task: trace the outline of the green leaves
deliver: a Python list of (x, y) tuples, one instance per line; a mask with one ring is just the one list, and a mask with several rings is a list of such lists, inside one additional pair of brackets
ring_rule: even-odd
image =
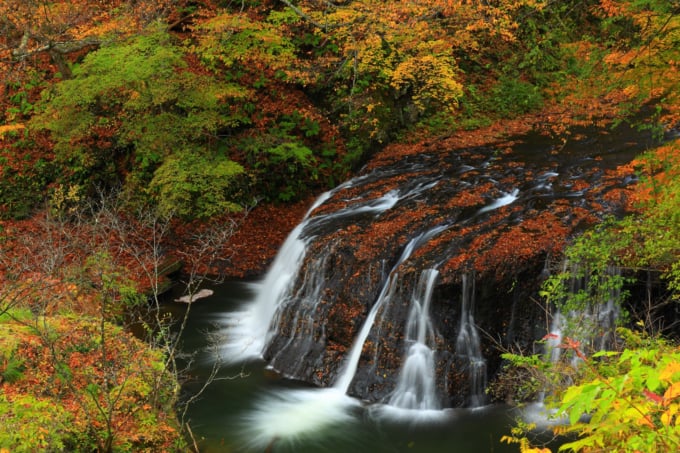
[(73, 417), (56, 400), (26, 395), (15, 396), (10, 401), (5, 393), (0, 393), (0, 449), (19, 453), (50, 450), (57, 451), (63, 451), (71, 441), (73, 433), (69, 432)]
[[(192, 217), (194, 208), (198, 217), (234, 209), (238, 201), (226, 198), (235, 191), (226, 190), (225, 178), (229, 179), (243, 169), (223, 158), (215, 167), (191, 161), (187, 168), (178, 168), (178, 162), (186, 162), (186, 155), (174, 156), (183, 149), (205, 147), (206, 163), (218, 158), (208, 150), (219, 134), (249, 121), (231, 104), (243, 98), (248, 91), (231, 83), (220, 82), (210, 75), (193, 73), (189, 70), (185, 53), (161, 26), (152, 26), (143, 34), (122, 42), (111, 44), (89, 54), (73, 72), (75, 77), (57, 84), (43, 105), (43, 113), (32, 120), (33, 128), (49, 130), (56, 143), (57, 164), (64, 169), (61, 182), (84, 186), (87, 190), (95, 186), (114, 187), (122, 183), (128, 193), (134, 193), (137, 199), (144, 191), (138, 190), (153, 181), (151, 191), (146, 192), (161, 206), (168, 207), (182, 200), (178, 207), (183, 216)], [(188, 188), (176, 181), (188, 179), (190, 169), (204, 173), (191, 177), (201, 181)], [(175, 195), (168, 187), (178, 186), (181, 192)], [(177, 173), (171, 177), (168, 169), (178, 169)]]
[(282, 33), (282, 26), (300, 21), (292, 12), (272, 12), (267, 20), (253, 21), (245, 15), (225, 12), (208, 21), (197, 28), (198, 42), (192, 49), (198, 53), (205, 64), (216, 71), (227, 71), (235, 76), (241, 71), (282, 71), (285, 77), (293, 80), (302, 78), (303, 73), (294, 68), (300, 64), (295, 61), (297, 50), (291, 40)]
[(158, 209), (162, 215), (175, 215), (185, 218), (195, 217), (204, 218), (242, 209), (234, 200), (239, 200), (239, 177), (245, 173), (242, 166), (220, 155), (211, 156), (196, 150), (180, 150), (168, 157), (156, 171), (149, 187), (150, 194), (159, 201)]
[(314, 183), (318, 177), (317, 160), (313, 151), (294, 137), (274, 130), (274, 133), (251, 139), (244, 140), (241, 145), (247, 155), (248, 160), (252, 166), (256, 191), (271, 201), (288, 201), (296, 199), (308, 191), (310, 185)]

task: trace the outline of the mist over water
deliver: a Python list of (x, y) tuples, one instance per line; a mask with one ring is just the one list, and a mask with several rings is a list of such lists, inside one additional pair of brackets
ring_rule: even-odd
[(335, 436), (346, 434), (359, 420), (354, 413), (360, 406), (359, 402), (334, 388), (325, 389), (302, 389), (268, 392), (256, 401), (253, 409), (245, 413), (241, 421), (242, 429), (240, 435), (244, 444), (250, 449), (260, 452), (268, 447), (284, 446), (293, 447), (297, 445), (310, 444), (320, 446), (332, 442)]

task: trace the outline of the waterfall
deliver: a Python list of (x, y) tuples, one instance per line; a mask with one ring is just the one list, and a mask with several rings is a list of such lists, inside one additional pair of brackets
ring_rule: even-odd
[(300, 272), (308, 244), (314, 237), (313, 232), (319, 225), (342, 218), (369, 213), (377, 215), (392, 208), (399, 200), (432, 187), (433, 183), (417, 186), (412, 190), (405, 191), (393, 190), (375, 199), (359, 202), (333, 213), (311, 216), (313, 212), (336, 192), (352, 186), (352, 180), (331, 191), (322, 194), (307, 212), (303, 220), (289, 235), (282, 246), (265, 278), (258, 286), (256, 297), (242, 310), (230, 313), (224, 323), (226, 330), (226, 343), (222, 349), (224, 362), (231, 363), (241, 362), (261, 358), (264, 349), (271, 338), (277, 334), (278, 325), (277, 317), (282, 307), (294, 297), (292, 291)]
[(227, 341), (223, 348), (223, 359), (228, 363), (240, 362), (260, 358), (263, 348), (271, 334), (269, 330), (273, 318), (285, 294), (290, 291), (304, 258), (306, 245), (301, 236), (311, 213), (331, 196), (331, 192), (326, 192), (317, 198), (306, 214), (303, 220), (289, 235), (282, 246), (264, 280), (258, 286), (257, 294), (254, 300), (243, 309), (229, 314), (224, 323), (228, 334)]
[[(420, 246), (448, 227), (443, 225), (420, 234), (408, 243), (390, 273), (378, 298), (371, 309), (347, 357), (343, 370), (333, 387), (313, 390), (292, 390), (266, 395), (248, 416), (243, 431), (246, 436), (246, 443), (256, 449), (267, 449), (279, 439), (296, 440), (311, 436), (320, 431), (330, 429), (337, 424), (350, 423), (354, 420), (350, 413), (359, 405), (357, 401), (347, 395), (348, 391), (356, 372), (363, 347), (381, 307), (389, 303), (396, 294), (399, 283), (397, 269)], [(432, 333), (427, 313), (435, 279), (437, 275), (437, 271), (426, 271), (414, 296), (414, 304), (419, 305), (418, 314), (413, 316), (414, 321), (407, 326), (407, 336), (415, 338), (421, 348), (429, 349), (424, 344)], [(404, 378), (402, 394), (411, 393), (419, 395), (411, 401), (422, 400), (418, 405), (424, 409), (437, 406), (434, 388), (434, 366), (413, 368), (410, 364), (408, 369), (413, 369), (421, 375), (413, 379)], [(413, 359), (414, 365), (418, 365), (417, 359)]]
[(438, 276), (438, 271), (434, 269), (427, 269), (422, 272), (417, 286), (414, 290), (406, 331), (406, 343), (407, 347), (406, 356), (399, 375), (396, 388), (390, 398), (388, 405), (404, 409), (427, 410), (440, 410), (439, 400), (436, 391), (434, 352), (428, 344), (432, 345), (434, 341), (434, 333), (429, 313), (430, 305), (434, 284)]
[[(554, 313), (550, 330), (546, 343), (546, 353), (550, 361), (554, 363), (560, 359), (560, 349), (556, 347), (562, 342), (562, 338), (567, 336), (580, 342), (582, 350), (587, 354), (605, 350), (615, 344), (615, 330), (620, 311), (621, 292), (620, 288), (621, 270), (615, 266), (609, 266), (601, 276), (592, 276), (577, 264), (564, 262), (563, 272), (569, 271), (572, 276), (569, 280), (568, 288), (570, 296), (584, 301), (583, 307), (571, 309), (567, 313), (563, 313), (558, 310)], [(607, 283), (593, 284), (592, 278), (604, 279)], [(572, 364), (577, 367), (579, 359), (575, 357)]]
[(552, 317), (549, 334), (545, 336), (544, 353), (545, 351), (545, 359), (551, 363), (556, 363), (560, 360), (562, 349), (558, 347), (562, 343), (563, 337), (563, 332), (565, 325), (565, 318), (559, 311), (555, 311)]
[(386, 282), (381, 290), (380, 294), (370, 311), (350, 351), (342, 372), (333, 387), (346, 393), (348, 391), (356, 372), (363, 348), (365, 342), (373, 326), (376, 317), (380, 309), (392, 299), (398, 286), (398, 281), (399, 277), (396, 271), (399, 266), (410, 257), (414, 250), (440, 232), (446, 229), (448, 226), (438, 226), (418, 236), (410, 241), (393, 267)]
[(466, 358), (468, 365), (469, 387), (470, 392), (469, 399), (469, 405), (472, 407), (478, 407), (484, 404), (485, 398), (484, 392), (486, 387), (486, 362), (482, 354), (479, 336), (474, 320), (473, 313), (474, 309), (475, 293), (474, 278), (470, 284), (468, 275), (462, 274), (461, 313), (459, 331), (456, 341), (456, 354), (462, 358)]
[[(590, 275), (577, 264), (565, 261), (561, 272), (568, 272), (572, 275), (568, 283), (569, 293), (573, 296), (585, 297), (587, 305), (579, 309), (573, 309), (563, 314), (560, 310), (554, 309), (548, 334), (544, 338), (543, 348), (545, 361), (552, 364), (557, 364), (562, 358), (564, 349), (560, 347), (565, 337), (569, 337), (580, 342), (582, 351), (588, 354), (604, 350), (615, 343), (615, 329), (620, 310), (619, 305), (621, 295), (619, 285), (609, 285), (604, 292), (600, 287), (594, 291), (590, 286)], [(524, 414), (525, 419), (537, 423), (562, 423), (564, 419), (556, 418), (554, 412), (546, 415), (543, 403), (545, 398), (545, 389), (538, 392), (537, 402), (528, 407)], [(609, 266), (605, 272), (605, 278), (617, 279), (621, 277), (621, 269), (615, 266)], [(577, 368), (582, 360), (574, 354), (570, 360), (570, 366)]]

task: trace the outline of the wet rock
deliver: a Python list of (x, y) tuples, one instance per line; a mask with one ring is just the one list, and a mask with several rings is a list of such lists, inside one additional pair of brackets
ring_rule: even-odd
[[(544, 315), (532, 299), (545, 275), (551, 257), (558, 257), (567, 242), (584, 227), (600, 220), (603, 216), (621, 209), (625, 195), (611, 196), (629, 183), (602, 170), (603, 161), (591, 158), (601, 151), (586, 142), (580, 147), (562, 149), (558, 154), (543, 151), (540, 155), (520, 141), (515, 145), (451, 151), (430, 146), (427, 154), (410, 154), (401, 159), (379, 157), (383, 163), (366, 166), (369, 170), (334, 191), (312, 214), (302, 234), (307, 248), (304, 262), (293, 288), (276, 316), (277, 331), (264, 350), (264, 358), (284, 375), (326, 387), (335, 384), (366, 318), (391, 279), (397, 279), (388, 302), (379, 311), (361, 351), (356, 373), (347, 391), (352, 395), (371, 402), (387, 401), (395, 388), (409, 342), (405, 335), (413, 295), (422, 270), (436, 269), (439, 273), (430, 308), (433, 335), (428, 346), (435, 351), (436, 386), (443, 407), (473, 405), (472, 360), (456, 344), (462, 328), (463, 278), (474, 279), (474, 327), (478, 330), (485, 380), (496, 374), (501, 367), (500, 350), (512, 346), (530, 347), (545, 331)], [(607, 157), (606, 165), (627, 162), (637, 149)], [(415, 239), (427, 235), (408, 255), (404, 260), (404, 255)]]

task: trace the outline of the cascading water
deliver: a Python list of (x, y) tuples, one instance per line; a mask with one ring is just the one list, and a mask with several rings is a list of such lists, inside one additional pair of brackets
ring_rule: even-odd
[[(344, 367), (335, 384), (330, 388), (310, 390), (293, 390), (270, 395), (262, 399), (255, 410), (251, 412), (244, 427), (250, 445), (257, 448), (265, 447), (280, 439), (292, 440), (304, 437), (338, 423), (350, 423), (353, 419), (350, 413), (358, 404), (357, 400), (349, 397), (347, 392), (355, 375), (363, 347), (380, 309), (389, 304), (397, 291), (399, 280), (398, 269), (418, 247), (446, 229), (446, 226), (439, 226), (417, 236), (408, 243), (391, 272), (378, 298), (368, 315), (358, 336), (345, 361)], [(397, 404), (408, 404), (407, 409), (433, 410), (438, 407), (434, 385), (434, 365), (432, 360), (423, 360), (410, 353), (411, 363), (405, 365), (403, 382), (395, 393)], [(428, 307), (437, 273), (432, 270), (422, 273), (425, 277), (420, 290), (413, 295), (414, 313), (413, 324), (409, 323), (407, 337), (414, 337), (416, 354), (420, 356), (427, 348), (431, 359), (432, 351), (424, 344), (433, 331), (429, 322)]]
[[(305, 256), (308, 243), (314, 237), (308, 233), (320, 224), (355, 215), (368, 214), (379, 214), (393, 207), (401, 198), (412, 195), (410, 191), (404, 194), (399, 191), (390, 191), (377, 199), (358, 203), (345, 209), (330, 214), (311, 217), (313, 212), (336, 192), (352, 186), (352, 179), (332, 191), (326, 192), (319, 197), (308, 211), (303, 220), (291, 233), (283, 244), (264, 281), (259, 284), (255, 299), (242, 310), (229, 315), (224, 324), (228, 334), (223, 350), (224, 360), (229, 363), (240, 362), (261, 358), (263, 350), (271, 338), (276, 335), (278, 327), (277, 318), (281, 310), (294, 295), (291, 294)], [(418, 187), (419, 191), (427, 188)]]
[[(399, 259), (391, 271), (387, 281), (364, 323), (362, 328), (354, 343), (350, 351), (349, 356), (339, 377), (334, 387), (346, 393), (354, 377), (365, 342), (373, 326), (378, 312), (383, 306), (391, 301), (397, 288), (399, 280), (399, 276), (397, 272), (399, 266), (410, 257), (414, 250), (437, 234), (446, 229), (446, 226), (439, 226), (413, 239), (408, 243)], [(429, 373), (431, 370), (420, 370), (420, 372)]]
[(469, 394), (469, 405), (473, 407), (478, 407), (483, 405), (485, 400), (484, 392), (486, 387), (486, 363), (481, 350), (481, 344), (474, 318), (475, 287), (473, 278), (471, 283), (468, 274), (462, 274), (461, 310), (459, 332), (456, 341), (456, 354), (467, 359), (470, 391)]
[(288, 292), (303, 261), (306, 247), (304, 242), (301, 238), (301, 233), (309, 219), (309, 215), (321, 204), (330, 197), (331, 192), (326, 192), (320, 196), (308, 211), (303, 221), (291, 232), (282, 246), (264, 281), (259, 284), (256, 298), (242, 310), (230, 313), (224, 323), (228, 333), (226, 344), (223, 346), (222, 359), (229, 363), (240, 362), (260, 358), (265, 344), (270, 335), (270, 326), (281, 301)]
[[(591, 284), (591, 275), (576, 264), (565, 262), (563, 269), (564, 273), (568, 270), (573, 277), (569, 279), (569, 294), (577, 299), (587, 301), (583, 307), (570, 309), (566, 314), (556, 310), (553, 316), (550, 332), (546, 337), (546, 353), (551, 362), (557, 362), (560, 358), (560, 350), (558, 346), (562, 341), (563, 337), (567, 336), (580, 342), (586, 353), (590, 353), (605, 350), (615, 344), (615, 330), (620, 310), (621, 289), (620, 289), (621, 269), (615, 266), (609, 266), (604, 273), (603, 279), (610, 281), (601, 288)], [(573, 362), (574, 367), (578, 365), (578, 358), (574, 357)]]
[(401, 409), (418, 410), (436, 410), (440, 408), (439, 398), (436, 391), (434, 352), (432, 348), (434, 341), (434, 335), (432, 323), (430, 317), (430, 304), (435, 281), (439, 273), (434, 269), (428, 269), (423, 271), (412, 298), (411, 311), (407, 324), (406, 337), (407, 352), (397, 381), (397, 385), (387, 404)]
[[(490, 346), (479, 334), (477, 323), (493, 338), (505, 338), (523, 348), (531, 347), (540, 328), (538, 308), (530, 301), (535, 292), (543, 258), (558, 254), (571, 233), (593, 219), (593, 212), (601, 213), (610, 188), (620, 182), (602, 183), (601, 161), (592, 159), (593, 143), (569, 156), (568, 145), (555, 155), (551, 147), (514, 154), (509, 145), (502, 149), (477, 148), (464, 150), (439, 143), (418, 154), (383, 154), (366, 166), (369, 171), (322, 196), (285, 243), (251, 304), (228, 319), (227, 361), (240, 361), (261, 357), (282, 376), (324, 387), (316, 390), (282, 392), (268, 397), (247, 418), (247, 434), (260, 449), (276, 438), (297, 438), (348, 421), (359, 403), (348, 394), (379, 406), (417, 413), (445, 408), (484, 405), (487, 375), (492, 378), (502, 365), (500, 357), (481, 354)], [(462, 273), (475, 268), (487, 282), (476, 295), (473, 278)], [(591, 315), (606, 320), (616, 315), (613, 308)], [(461, 308), (445, 301), (456, 300), (461, 292)]]
[[(619, 285), (609, 285), (604, 289), (598, 288), (593, 292), (589, 283), (590, 275), (576, 264), (565, 261), (562, 268), (563, 273), (569, 271), (572, 276), (568, 283), (569, 293), (589, 302), (583, 307), (563, 313), (559, 310), (554, 310), (548, 334), (544, 338), (544, 360), (552, 364), (556, 364), (562, 360), (564, 350), (561, 346), (565, 337), (571, 338), (579, 342), (581, 348), (587, 354), (605, 350), (615, 344), (615, 329), (620, 310), (620, 302), (621, 294)], [(555, 413), (546, 414), (544, 405), (545, 391), (539, 391), (536, 403), (526, 408), (524, 417), (529, 421), (545, 425), (566, 422), (565, 417), (555, 417)], [(606, 269), (605, 278), (621, 279), (621, 271), (619, 267), (611, 266)], [(581, 360), (575, 353), (570, 360), (570, 366), (575, 368), (581, 365)]]
[(506, 193), (501, 197), (495, 200), (490, 204), (480, 209), (476, 214), (482, 214), (486, 212), (492, 211), (499, 208), (510, 204), (514, 202), (518, 199), (519, 191), (518, 189), (513, 189), (510, 193)]

